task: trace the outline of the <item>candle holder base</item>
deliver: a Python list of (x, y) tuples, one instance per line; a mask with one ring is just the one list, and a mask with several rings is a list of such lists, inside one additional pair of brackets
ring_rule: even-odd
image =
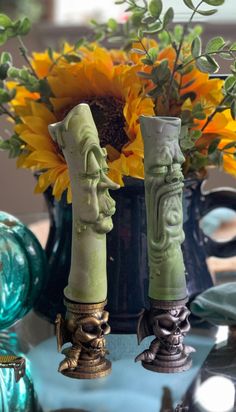
[(95, 304), (83, 304), (70, 301), (65, 298), (65, 304), (67, 309), (65, 321), (59, 313), (57, 316), (56, 323), (58, 351), (61, 352), (62, 346), (69, 341), (73, 344), (69, 347), (65, 348), (62, 352), (65, 356), (65, 359), (61, 361), (58, 370), (64, 375), (72, 378), (81, 379), (91, 379), (103, 377), (109, 374), (111, 370), (111, 362), (104, 357), (108, 352), (105, 347), (105, 337), (110, 331), (110, 327), (107, 322), (108, 322), (109, 313), (103, 309), (107, 301)]
[(174, 373), (186, 371), (191, 368), (192, 364), (192, 360), (189, 356), (184, 353), (180, 353), (178, 357), (178, 359), (174, 359), (174, 356), (166, 356), (166, 359), (160, 359), (160, 357), (156, 358), (153, 362), (149, 363), (144, 361), (142, 361), (142, 365), (144, 368), (154, 372), (165, 373)]
[(81, 360), (78, 364), (78, 366), (74, 369), (70, 369), (62, 370), (62, 374), (68, 377), (76, 379), (92, 379), (101, 378), (106, 376), (110, 374), (111, 370), (111, 362), (108, 360), (104, 358), (97, 359), (93, 360)]
[(192, 361), (189, 355), (190, 353), (195, 351), (195, 349), (189, 346), (184, 345), (183, 342), (184, 337), (190, 329), (190, 325), (188, 319), (190, 313), (185, 304), (188, 300), (186, 299), (179, 301), (161, 301), (150, 299), (151, 306), (150, 310), (144, 310), (139, 320), (138, 327), (138, 341), (139, 343), (147, 336), (155, 335), (156, 337), (150, 344), (149, 349), (145, 350), (136, 357), (135, 361), (141, 361), (144, 368), (155, 372), (168, 373), (180, 372), (188, 370), (192, 366)]

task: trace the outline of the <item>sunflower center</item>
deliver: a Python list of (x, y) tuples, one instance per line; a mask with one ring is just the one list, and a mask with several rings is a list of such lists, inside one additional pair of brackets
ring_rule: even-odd
[(86, 99), (83, 101), (89, 105), (98, 131), (101, 147), (105, 147), (108, 145), (110, 145), (120, 152), (123, 146), (128, 142), (128, 138), (126, 134), (124, 129), (125, 125), (125, 119), (123, 115), (123, 109), (124, 103), (112, 96), (105, 97), (97, 97)]
[[(113, 96), (109, 96), (101, 97), (93, 96), (95, 97), (86, 98), (81, 101), (79, 101), (75, 104), (83, 103), (87, 103), (90, 107), (98, 132), (101, 147), (111, 146), (119, 152), (121, 152), (122, 148), (129, 140), (126, 133), (124, 129), (125, 125), (125, 119), (123, 113), (124, 102), (118, 99)], [(58, 117), (63, 118), (72, 108), (75, 105), (68, 107)], [(109, 149), (108, 151), (108, 160), (109, 158)]]

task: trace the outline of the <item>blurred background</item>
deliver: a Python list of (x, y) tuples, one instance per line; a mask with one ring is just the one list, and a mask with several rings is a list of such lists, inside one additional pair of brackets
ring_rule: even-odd
[[(124, 5), (115, 5), (113, 0), (105, 0), (101, 1), (93, 0), (7, 0), (0, 0), (0, 13), (5, 13), (14, 19), (24, 16), (29, 17), (33, 22), (33, 28), (24, 40), (29, 51), (42, 51), (49, 47), (57, 48), (63, 41), (74, 42), (90, 31), (90, 22), (94, 17), (99, 22), (104, 22), (110, 17), (116, 18), (120, 22), (125, 21)], [(9, 160), (5, 152), (0, 152), (0, 209), (13, 214), (31, 226), (43, 245), (45, 245), (49, 225), (46, 206), (42, 195), (34, 195), (35, 178), (28, 170), (16, 169), (15, 159)], [(226, 39), (235, 39), (235, 31), (236, 13), (232, 12), (235, 8), (235, 0), (226, 0), (224, 5), (219, 8), (219, 12), (209, 17), (198, 16), (198, 22), (204, 26), (203, 40), (205, 43), (211, 38), (220, 34)], [(206, 188), (226, 186), (235, 188), (236, 179), (216, 169), (209, 169), (209, 177)], [(188, 19), (190, 12), (180, 0), (165, 0), (164, 4), (166, 8), (170, 6), (174, 7), (176, 15), (176, 21), (183, 22)], [(1, 52), (7, 48), (12, 54), (16, 65), (20, 67), (23, 63), (16, 43), (14, 39), (0, 48)], [(236, 218), (230, 213), (230, 223), (228, 227), (223, 221), (223, 229), (229, 232), (230, 238), (236, 235)], [(11, 125), (0, 117), (0, 133), (3, 137), (8, 135)], [(221, 230), (221, 221), (215, 223), (216, 233), (212, 232), (217, 238), (228, 237)], [(221, 74), (227, 74), (229, 70), (229, 63), (225, 60), (220, 62), (221, 66)], [(212, 261), (212, 271), (219, 262)], [(235, 260), (231, 264), (235, 265)]]

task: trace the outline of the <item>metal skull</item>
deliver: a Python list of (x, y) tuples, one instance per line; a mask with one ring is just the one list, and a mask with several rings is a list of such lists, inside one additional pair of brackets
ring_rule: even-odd
[(105, 346), (105, 341), (104, 336), (110, 333), (110, 326), (108, 325), (108, 321), (109, 313), (106, 311), (100, 311), (92, 314), (89, 314), (79, 319), (78, 318), (76, 330), (74, 336), (75, 341), (84, 344), (88, 344), (95, 349), (103, 349)]
[(188, 319), (190, 312), (186, 307), (177, 308), (171, 309), (155, 316), (155, 321), (153, 325), (153, 330), (156, 336), (160, 341), (164, 341), (167, 350), (171, 353), (175, 353), (182, 349), (182, 345), (183, 339), (186, 334), (190, 329), (190, 325)]

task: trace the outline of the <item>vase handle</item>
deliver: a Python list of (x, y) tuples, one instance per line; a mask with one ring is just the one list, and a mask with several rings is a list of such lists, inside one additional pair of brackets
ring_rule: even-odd
[[(207, 191), (202, 191), (200, 212), (200, 216), (203, 217), (208, 213), (213, 210), (217, 208), (228, 208), (232, 210), (236, 211), (236, 190), (232, 188), (220, 188)], [(232, 239), (228, 241), (220, 242), (215, 241), (208, 236), (204, 234), (204, 243), (207, 255), (222, 258), (230, 257), (235, 256), (236, 252), (236, 236)]]

